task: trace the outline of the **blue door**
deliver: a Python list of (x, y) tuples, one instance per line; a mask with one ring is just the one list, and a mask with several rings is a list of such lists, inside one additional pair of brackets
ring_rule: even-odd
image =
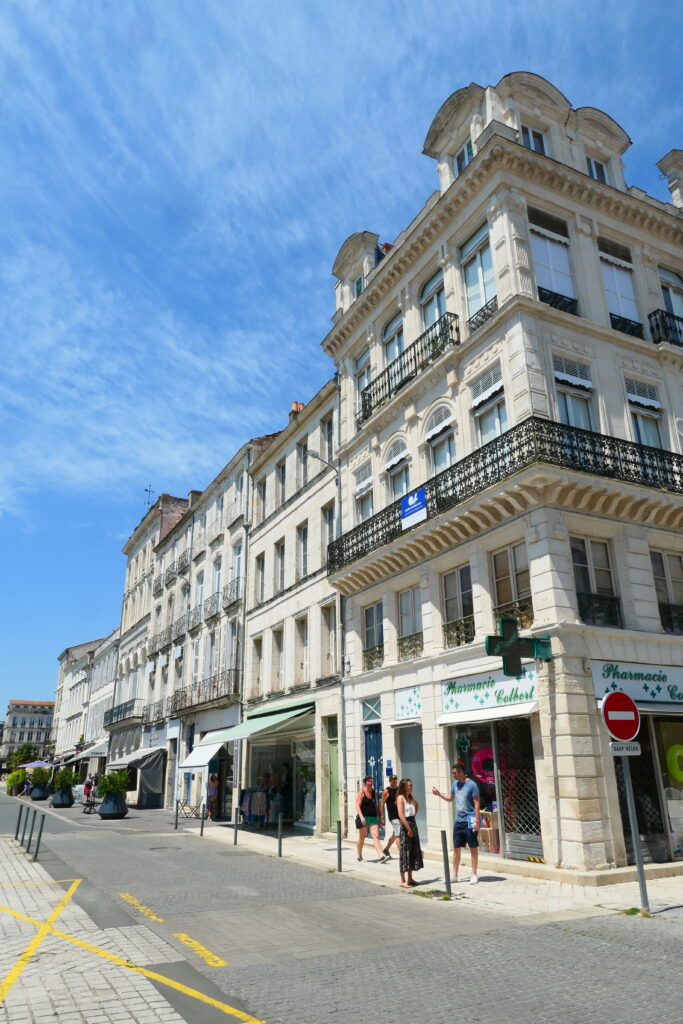
[(384, 788), (381, 723), (374, 723), (363, 726), (365, 733), (365, 759), (366, 765), (364, 774), (372, 776), (374, 788), (380, 798)]

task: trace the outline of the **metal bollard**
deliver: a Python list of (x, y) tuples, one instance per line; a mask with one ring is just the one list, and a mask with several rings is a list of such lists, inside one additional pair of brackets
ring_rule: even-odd
[(23, 816), (24, 805), (20, 803), (19, 807), (19, 811), (15, 833), (14, 839), (18, 841), (19, 832), (21, 824), (22, 814)]
[(238, 827), (238, 822), (239, 808), (235, 806), (234, 812), (233, 835), (233, 845), (237, 845)]
[(278, 857), (282, 857), (282, 850), (283, 828), (283, 814), (279, 812), (278, 817)]
[(38, 861), (38, 856), (42, 834), (46, 816), (44, 813), (41, 818), (36, 844), (33, 861)]
[(174, 830), (178, 830), (178, 822), (179, 816), (180, 800), (176, 799), (175, 813), (174, 826)]
[(452, 896), (452, 892), (450, 871), (448, 851), (448, 845), (447, 834), (445, 830), (441, 830), (441, 837), (443, 861), (445, 876), (446, 893), (450, 897)]
[(23, 848), (24, 843), (30, 810), (28, 806), (25, 807), (26, 813), (24, 817), (24, 820), (20, 844)]
[(29, 854), (30, 850), (33, 834), (36, 818), (38, 813), (36, 808), (34, 808), (31, 823), (26, 851)]
[(203, 837), (204, 831), (204, 827), (206, 816), (206, 807), (202, 803), (200, 819), (201, 817), (200, 828), (200, 837)]
[(342, 871), (342, 824), (340, 820), (337, 820), (336, 826), (337, 834), (337, 870), (340, 874)]

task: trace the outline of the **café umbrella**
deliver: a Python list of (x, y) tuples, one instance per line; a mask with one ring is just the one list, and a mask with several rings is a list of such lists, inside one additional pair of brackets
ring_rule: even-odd
[(52, 768), (53, 766), (51, 763), (45, 762), (41, 760), (37, 760), (32, 762), (20, 765), (18, 766), (21, 768), (33, 769), (36, 768)]

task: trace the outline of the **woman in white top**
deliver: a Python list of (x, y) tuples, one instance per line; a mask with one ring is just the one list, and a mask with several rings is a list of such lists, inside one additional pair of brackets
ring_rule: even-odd
[(419, 804), (413, 794), (413, 787), (412, 780), (405, 778), (400, 781), (398, 788), (397, 808), (401, 825), (399, 860), (401, 887), (411, 888), (419, 884), (412, 879), (413, 871), (420, 870), (423, 866), (423, 859), (416, 820), (416, 816), (419, 810)]

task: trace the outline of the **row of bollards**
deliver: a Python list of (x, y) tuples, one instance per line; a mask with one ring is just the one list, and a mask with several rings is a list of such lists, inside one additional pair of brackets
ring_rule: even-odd
[[(38, 810), (29, 806), (24, 804), (20, 804), (14, 839), (18, 841), (27, 854), (30, 854), (31, 848)], [(46, 816), (44, 812), (39, 812), (41, 814), (33, 857), (34, 861), (38, 859), (39, 850)], [(31, 809), (33, 812), (27, 842), (25, 848), (26, 833)], [(21, 829), (21, 839), (19, 839), (19, 833)], [(23, 829), (22, 826), (22, 815), (23, 817)]]

